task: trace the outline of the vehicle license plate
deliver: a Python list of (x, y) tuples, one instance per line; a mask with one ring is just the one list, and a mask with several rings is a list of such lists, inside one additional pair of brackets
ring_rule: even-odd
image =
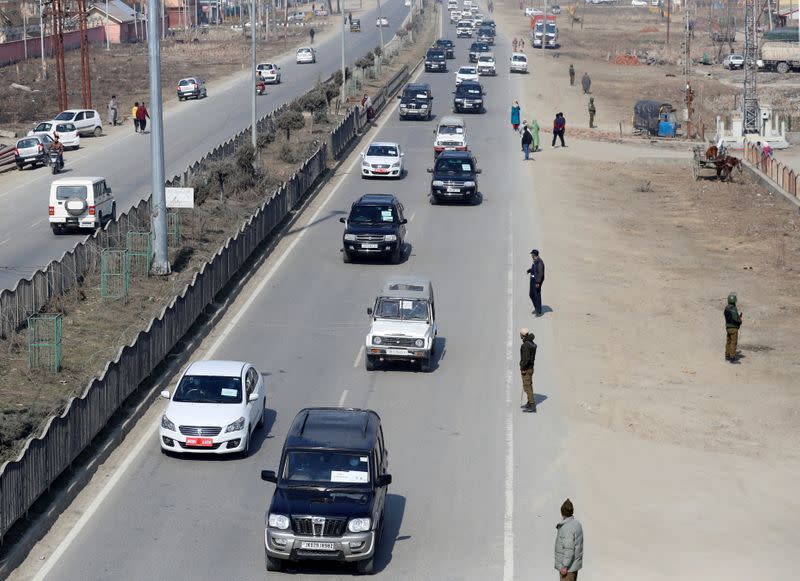
[(332, 551), (336, 549), (334, 543), (323, 542), (301, 541), (301, 549), (317, 550)]
[(407, 355), (407, 351), (403, 349), (394, 349), (391, 348), (387, 349), (387, 354), (390, 355), (394, 355), (403, 356)]
[(29, 157), (24, 159), (26, 160), (24, 161), (35, 161), (36, 159), (36, 157)]
[(211, 447), (213, 444), (213, 439), (209, 438), (187, 437), (186, 440), (186, 445), (190, 446), (203, 447)]
[(386, 169), (374, 169), (375, 173), (388, 173), (388, 170)]
[(456, 187), (447, 187), (447, 192), (450, 193), (458, 193), (460, 192), (460, 188)]
[(466, 108), (471, 108), (474, 106), (470, 103), (465, 103), (464, 106)]
[(376, 249), (378, 248), (378, 244), (370, 243), (362, 243), (362, 248), (367, 249)]

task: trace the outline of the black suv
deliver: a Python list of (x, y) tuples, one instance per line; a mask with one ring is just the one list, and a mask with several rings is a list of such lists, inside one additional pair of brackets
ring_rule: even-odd
[(454, 48), (455, 46), (453, 41), (449, 39), (437, 39), (433, 47), (445, 50), (446, 58), (449, 59), (454, 59)]
[(483, 89), (480, 83), (473, 81), (464, 81), (455, 87), (453, 102), (453, 112), (457, 113), (466, 112), (473, 112), (482, 113), (484, 110), (484, 105), (483, 98), (484, 94)]
[(400, 100), (399, 113), (400, 119), (405, 119), (409, 117), (423, 118), (429, 120), (432, 114), (432, 107), (433, 95), (429, 84), (423, 84), (411, 83), (406, 86), (401, 95), (397, 95)]
[(367, 194), (353, 203), (348, 219), (340, 218), (340, 222), (346, 224), (343, 236), (343, 261), (348, 264), (356, 256), (378, 256), (387, 257), (394, 264), (398, 264), (402, 260), (407, 220), (404, 216), (404, 207), (393, 194)]
[(484, 42), (490, 45), (494, 45), (495, 35), (495, 29), (489, 26), (482, 25), (478, 30), (477, 35), (477, 40), (480, 42)]
[(492, 52), (490, 46), (485, 42), (473, 42), (470, 47), (469, 52), (469, 62), (473, 63), (477, 63), (480, 53)]
[(278, 472), (266, 470), (261, 472), (262, 480), (275, 483), (276, 487), (265, 520), (265, 558), (267, 571), (280, 571), (286, 561), (321, 560), (355, 563), (359, 573), (372, 574), (377, 549), (383, 528), (387, 489), (393, 478), (388, 473), (388, 452), (385, 447), (380, 416), (371, 410), (336, 408), (307, 408), (300, 411), (291, 424), (283, 448)]
[(478, 184), (477, 175), (482, 172), (477, 167), (477, 162), (470, 151), (461, 151), (445, 150), (437, 157), (434, 167), (427, 170), (432, 176), (430, 196), (430, 203), (434, 205), (445, 199), (460, 199), (475, 203), (479, 202)]
[(427, 50), (425, 57), (425, 71), (430, 72), (434, 71), (443, 72), (447, 71), (446, 55), (445, 50), (439, 48), (432, 48)]

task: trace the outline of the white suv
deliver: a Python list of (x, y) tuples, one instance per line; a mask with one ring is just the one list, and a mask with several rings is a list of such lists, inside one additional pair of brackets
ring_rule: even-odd
[(463, 151), (468, 150), (466, 131), (466, 127), (462, 118), (453, 116), (446, 116), (441, 118), (436, 129), (434, 131), (435, 136), (434, 145), (434, 161), (442, 151), (449, 150), (454, 150)]
[(105, 178), (99, 177), (76, 177), (52, 181), (49, 199), (49, 223), (54, 234), (60, 234), (67, 228), (96, 229), (101, 227), (108, 221), (116, 220), (116, 206), (111, 189), (106, 184)]
[(491, 53), (484, 53), (478, 56), (477, 71), (480, 76), (496, 76), (496, 64), (494, 55)]
[(370, 372), (381, 362), (394, 361), (419, 362), (423, 371), (429, 371), (433, 363), (437, 331), (432, 283), (427, 278), (412, 276), (393, 276), (386, 281), (372, 308), (367, 309), (371, 319), (370, 328), (366, 336), (365, 368)]

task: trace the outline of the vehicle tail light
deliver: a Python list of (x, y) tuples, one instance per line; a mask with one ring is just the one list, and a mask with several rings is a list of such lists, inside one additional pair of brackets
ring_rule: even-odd
[(49, 215), (52, 216), (56, 213), (55, 212), (54, 206), (49, 206)]
[(43, 144), (39, 143), (38, 145), (38, 149), (40, 152), (44, 150), (44, 148)]
[(16, 148), (14, 150), (15, 155), (18, 156), (19, 156), (19, 150), (20, 149)]
[(96, 207), (93, 205), (92, 205), (88, 207), (88, 214), (94, 216), (96, 213)]

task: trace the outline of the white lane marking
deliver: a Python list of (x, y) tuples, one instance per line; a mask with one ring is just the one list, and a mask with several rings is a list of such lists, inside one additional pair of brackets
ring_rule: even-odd
[(339, 400), (338, 405), (340, 407), (342, 407), (346, 398), (348, 394), (349, 390), (345, 389), (342, 394)]
[(0, 240), (0, 245), (2, 245), (6, 243), (11, 240), (11, 238), (7, 238), (1, 241)]
[(507, 304), (506, 373), (506, 385), (505, 402), (506, 406), (505, 425), (505, 479), (504, 494), (505, 498), (504, 519), (504, 558), (503, 581), (514, 581), (514, 525), (513, 521), (514, 509), (514, 435), (513, 431), (514, 405), (512, 393), (514, 383), (513, 336), (513, 255), (512, 214), (509, 209), (508, 243)]
[(416, 212), (413, 212), (408, 220), (409, 223), (413, 222), (414, 218), (416, 214)]
[(365, 352), (365, 346), (362, 345), (359, 350), (354, 361), (353, 367), (356, 368), (360, 366), (362, 358)]
[[(32, 581), (43, 581), (47, 575), (58, 562), (61, 557), (93, 516), (105, 499), (145, 447), (152, 444), (153, 440), (148, 437), (140, 440), (107, 481), (105, 485), (61, 542), (47, 559), (43, 566), (34, 577)], [(160, 420), (158, 420), (147, 430), (148, 434), (156, 431)]]
[[(130, 466), (142, 452), (147, 444), (152, 444), (151, 434), (156, 433), (160, 422), (160, 418), (149, 427), (146, 431), (147, 436), (142, 438), (124, 459), (80, 518), (76, 524), (59, 544), (39, 571), (34, 577), (32, 581), (43, 581), (85, 526), (98, 510), (103, 501), (113, 489)], [(308, 230), (304, 229), (295, 235), (294, 239), (241, 307), (224, 331), (206, 352), (205, 356), (210, 359), (219, 348), (224, 340), (252, 304), (286, 258), (291, 255), (294, 248)], [(356, 163), (361, 161), (360, 155), (354, 152), (353, 161), (337, 183), (307, 223), (314, 223), (346, 179)], [(377, 124), (376, 131), (380, 131), (386, 123), (390, 120), (399, 103), (395, 102), (386, 112), (386, 116)], [(419, 77), (421, 73), (418, 73), (413, 80)]]
[(45, 219), (41, 219), (37, 221), (28, 226), (29, 229), (31, 229), (42, 223), (44, 220)]

